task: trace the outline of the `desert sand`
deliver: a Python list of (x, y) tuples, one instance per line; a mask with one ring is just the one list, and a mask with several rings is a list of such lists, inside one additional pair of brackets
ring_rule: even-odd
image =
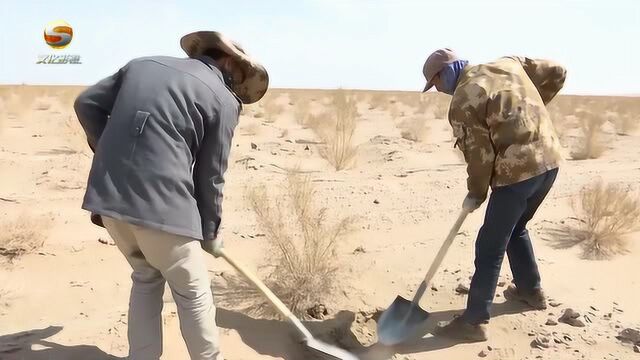
[[(310, 102), (311, 113), (329, 107), (330, 90), (272, 90), (270, 96), (281, 109), (267, 119), (261, 106), (246, 107), (237, 129), (226, 178), (222, 235), (228, 252), (261, 274), (267, 244), (244, 197), (248, 185), (263, 184), (275, 191), (285, 179), (285, 169), (297, 166), (313, 180), (319, 205), (327, 207), (329, 216), (358, 216), (356, 229), (339, 243), (338, 256), (342, 269), (340, 291), (325, 303), (329, 313), (326, 319), (306, 322), (314, 334), (351, 350), (362, 359), (598, 359), (640, 359), (633, 346), (616, 338), (624, 328), (640, 328), (640, 233), (628, 234), (628, 251), (604, 260), (585, 259), (579, 246), (563, 248), (548, 230), (578, 220), (570, 203), (583, 186), (595, 179), (637, 186), (640, 173), (640, 133), (620, 134), (615, 130), (616, 113), (639, 102), (639, 98), (563, 97), (552, 102), (551, 110), (562, 108), (568, 122), (580, 115), (580, 110), (603, 115), (601, 128), (602, 154), (595, 159), (571, 160), (572, 147), (581, 141), (578, 126), (569, 126), (561, 133), (567, 157), (556, 184), (530, 225), (545, 291), (554, 304), (545, 311), (531, 311), (503, 299), (502, 292), (511, 279), (506, 257), (489, 327), (489, 342), (463, 345), (431, 336), (436, 321), (449, 320), (464, 309), (466, 296), (455, 291), (460, 284), (468, 286), (473, 269), (474, 240), (483, 218), (485, 205), (468, 217), (421, 305), (432, 314), (423, 336), (392, 348), (376, 344), (375, 315), (390, 304), (397, 295), (411, 297), (456, 218), (466, 191), (466, 171), (445, 118), (447, 97), (425, 94), (427, 109), (416, 113), (417, 93), (357, 91), (358, 115), (353, 142), (358, 148), (354, 166), (337, 172), (319, 153), (318, 136), (296, 120), (295, 102)], [(33, 219), (45, 245), (12, 260), (0, 261), (0, 360), (60, 359), (119, 359), (127, 355), (126, 316), (130, 286), (130, 268), (104, 229), (94, 226), (80, 206), (91, 160), (73, 113), (70, 100), (82, 87), (1, 87), (4, 107), (0, 119), (0, 209), (2, 220)], [(231, 306), (219, 307), (217, 315), (223, 354), (228, 360), (263, 359), (313, 359), (290, 335), (288, 324), (273, 319), (255, 318)], [(164, 311), (164, 360), (187, 359), (173, 300), (167, 290)], [(214, 296), (232, 268), (219, 259), (208, 258)], [(578, 312), (584, 328), (562, 323), (552, 325), (568, 307)], [(6, 110), (13, 92), (26, 97), (19, 112)], [(421, 124), (414, 139), (402, 134), (404, 126), (417, 121)], [(377, 102), (396, 102), (390, 107), (371, 107), (372, 94)]]

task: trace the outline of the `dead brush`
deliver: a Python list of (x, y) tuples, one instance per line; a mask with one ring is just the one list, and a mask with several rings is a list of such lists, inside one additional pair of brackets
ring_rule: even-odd
[(450, 103), (450, 99), (438, 97), (430, 104), (429, 109), (431, 111), (433, 119), (448, 119), (448, 114)]
[(43, 245), (47, 237), (47, 234), (53, 220), (51, 216), (43, 215), (38, 216), (30, 215), (23, 215), (12, 221), (4, 221), (0, 222), (0, 261), (5, 260), (11, 262), (21, 256), (38, 251)]
[(35, 100), (33, 110), (40, 111), (46, 111), (51, 109), (52, 105), (52, 103), (50, 99), (46, 98), (39, 98)]
[(368, 109), (370, 110), (379, 109), (383, 107), (387, 102), (388, 100), (386, 95), (382, 92), (374, 92), (370, 97), (368, 101), (369, 105)]
[(601, 179), (583, 187), (579, 194), (572, 201), (572, 206), (579, 219), (577, 225), (553, 230), (554, 238), (556, 248), (567, 248), (581, 244), (583, 251), (582, 257), (589, 259), (609, 259), (615, 255), (628, 252), (626, 235), (638, 229), (640, 214), (640, 197), (637, 191), (633, 191), (627, 186), (613, 183), (605, 184)]
[(305, 98), (306, 97), (299, 96), (294, 103), (294, 115), (296, 123), (304, 127), (307, 123), (309, 119), (310, 113), (310, 103), (309, 99)]
[[(294, 171), (288, 171), (287, 184), (280, 194), (270, 196), (265, 185), (250, 188), (247, 193), (247, 200), (256, 218), (259, 229), (265, 234), (269, 250), (267, 254), (265, 267), (269, 269), (265, 284), (298, 316), (307, 317), (307, 310), (319, 304), (327, 304), (340, 286), (340, 278), (341, 264), (338, 259), (337, 250), (341, 242), (350, 231), (356, 218), (344, 217), (330, 224), (328, 220), (328, 208), (320, 208), (315, 205), (316, 194), (309, 177)], [(244, 311), (261, 315), (276, 315), (267, 302), (244, 280), (234, 276), (225, 277), (227, 286), (217, 293), (223, 303), (242, 307)], [(242, 293), (243, 302), (239, 304), (237, 295)]]
[(574, 160), (598, 159), (605, 151), (605, 147), (602, 142), (602, 132), (601, 127), (605, 120), (603, 117), (595, 116), (591, 113), (584, 111), (578, 114), (581, 123), (582, 137), (580, 141), (578, 149), (572, 152), (571, 155)]
[(420, 94), (419, 93), (416, 103), (415, 113), (419, 115), (425, 115), (427, 112), (429, 108), (429, 103), (425, 97)]
[(7, 96), (5, 105), (7, 114), (7, 116), (11, 116), (17, 119), (26, 120), (31, 112), (32, 112), (31, 108), (33, 104), (35, 99), (29, 96), (29, 94), (25, 91), (21, 90), (21, 88), (18, 88), (13, 91)]
[(274, 123), (283, 111), (284, 110), (282, 105), (278, 103), (278, 97), (273, 94), (268, 94), (259, 102), (262, 108), (262, 112), (264, 116), (264, 121), (268, 123)]
[(316, 121), (316, 126), (312, 128), (326, 145), (319, 150), (321, 156), (327, 160), (338, 171), (352, 167), (354, 165), (358, 147), (353, 145), (353, 137), (356, 126), (356, 120), (358, 115), (356, 101), (342, 90), (337, 90), (333, 95), (332, 111), (328, 113), (328, 116), (322, 116), (326, 121)]
[(426, 140), (429, 132), (426, 119), (424, 116), (415, 116), (407, 119), (401, 122), (398, 127), (401, 131), (401, 137), (407, 140), (418, 142), (422, 142)]
[(639, 125), (640, 115), (636, 114), (628, 113), (621, 114), (617, 114), (615, 121), (616, 129), (616, 134), (621, 135), (627, 136), (632, 134), (638, 129)]

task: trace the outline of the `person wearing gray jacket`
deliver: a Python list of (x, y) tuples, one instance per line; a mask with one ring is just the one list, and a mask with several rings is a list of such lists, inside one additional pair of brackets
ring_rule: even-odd
[(234, 132), (242, 105), (257, 102), (268, 89), (268, 74), (264, 67), (249, 57), (241, 47), (218, 32), (200, 31), (185, 35), (179, 42), (189, 58), (154, 56), (133, 59), (113, 75), (88, 88), (77, 97), (74, 107), (94, 155), (82, 208), (89, 211), (94, 224), (104, 226), (133, 269), (128, 322), (129, 359), (159, 359), (162, 353), (162, 329), (161, 314), (165, 281), (169, 285), (176, 303), (182, 334), (191, 358), (200, 360), (221, 359), (212, 294), (202, 249), (218, 257), (223, 243), (218, 233), (221, 221), (224, 177)]

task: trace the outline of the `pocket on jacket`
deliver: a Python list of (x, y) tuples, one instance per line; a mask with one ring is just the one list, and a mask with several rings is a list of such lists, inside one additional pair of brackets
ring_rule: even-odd
[(149, 112), (141, 111), (137, 111), (131, 128), (131, 135), (134, 136), (140, 136), (143, 132), (146, 123), (150, 115), (150, 113)]
[(136, 150), (138, 139), (143, 133), (147, 121), (150, 116), (150, 112), (141, 111), (137, 111), (134, 117), (133, 121), (130, 126), (130, 135), (134, 138), (131, 142), (131, 146), (129, 154), (129, 160), (133, 160), (134, 155)]

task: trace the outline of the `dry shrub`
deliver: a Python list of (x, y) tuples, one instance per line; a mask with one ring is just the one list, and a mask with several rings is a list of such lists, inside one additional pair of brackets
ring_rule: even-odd
[(408, 140), (416, 142), (421, 142), (426, 140), (428, 133), (428, 128), (426, 124), (426, 118), (423, 116), (416, 116), (408, 119), (404, 121), (398, 126), (401, 130), (401, 137)]
[(625, 235), (637, 229), (640, 216), (640, 197), (637, 192), (626, 186), (611, 183), (606, 184), (601, 180), (597, 180), (591, 184), (585, 186), (572, 202), (573, 207), (579, 219), (577, 225), (556, 230), (555, 247), (560, 248), (566, 248), (580, 244), (583, 248), (583, 257), (590, 259), (607, 259), (617, 254), (628, 252)]
[(329, 127), (327, 124), (328, 119), (330, 118), (330, 114), (325, 112), (318, 114), (309, 114), (307, 118), (306, 123), (301, 127), (305, 128), (311, 128), (323, 141), (327, 135), (327, 131)]
[(52, 217), (44, 215), (38, 216), (28, 215), (24, 215), (13, 221), (4, 221), (0, 222), (0, 261), (4, 260), (12, 261), (20, 256), (38, 251), (43, 245), (52, 221)]
[(305, 98), (300, 96), (296, 100), (294, 104), (294, 115), (296, 122), (300, 125), (304, 126), (306, 125), (310, 115), (310, 101)]
[(615, 122), (616, 127), (616, 131), (618, 135), (630, 135), (634, 133), (638, 128), (638, 120), (640, 119), (638, 114), (626, 113), (624, 114), (619, 114), (616, 119)]
[(576, 160), (595, 159), (600, 157), (603, 153), (605, 149), (601, 139), (602, 135), (601, 127), (604, 122), (604, 118), (585, 112), (580, 113), (581, 128), (583, 135), (579, 144), (579, 148), (571, 154), (573, 159)]
[(371, 95), (371, 96), (369, 100), (369, 110), (378, 109), (379, 109), (386, 105), (387, 101), (387, 97), (384, 93), (380, 92), (376, 92)]
[(438, 119), (447, 119), (450, 103), (450, 99), (435, 98), (435, 100), (429, 107), (432, 113), (433, 118)]
[(334, 94), (332, 107), (333, 111), (328, 116), (320, 117), (326, 121), (318, 120), (316, 126), (312, 128), (327, 145), (320, 149), (320, 155), (331, 163), (337, 171), (349, 168), (354, 165), (355, 160), (357, 153), (357, 147), (353, 145), (352, 140), (356, 126), (356, 119), (358, 115), (356, 102), (342, 90), (337, 90)]
[[(251, 208), (255, 214), (260, 231), (264, 232), (268, 243), (269, 251), (266, 257), (266, 265), (270, 270), (264, 283), (298, 316), (306, 316), (306, 310), (318, 304), (327, 304), (339, 287), (341, 266), (338, 260), (337, 250), (340, 242), (350, 231), (355, 220), (353, 217), (344, 217), (330, 224), (328, 220), (328, 208), (318, 208), (315, 204), (315, 192), (309, 177), (291, 170), (287, 176), (287, 184), (280, 194), (270, 196), (265, 185), (250, 188), (246, 196)], [(227, 288), (222, 294), (222, 301), (242, 307), (247, 311), (263, 315), (275, 315), (268, 303), (256, 294), (244, 280), (228, 277)], [(242, 290), (243, 303), (238, 305), (238, 299), (226, 295), (237, 295)]]
[(416, 114), (422, 115), (426, 114), (429, 108), (429, 103), (425, 97), (420, 94), (416, 102), (416, 111), (415, 109)]
[(400, 104), (396, 103), (390, 103), (387, 108), (387, 110), (389, 114), (392, 119), (397, 119), (404, 116), (404, 114), (400, 109)]
[(278, 103), (278, 98), (275, 94), (271, 94), (267, 93), (260, 102), (262, 108), (262, 112), (265, 122), (272, 123), (276, 121), (278, 117), (283, 111), (283, 106)]
[(31, 111), (32, 105), (35, 99), (31, 97), (27, 92), (23, 91), (19, 88), (14, 91), (7, 97), (5, 106), (6, 106), (7, 115), (9, 115), (21, 120), (25, 119)]
[(640, 199), (636, 193), (627, 187), (617, 184), (605, 184), (600, 180), (583, 188), (579, 196), (578, 201), (574, 202), (574, 207), (584, 221), (584, 234), (587, 235), (583, 238), (586, 254), (594, 257), (608, 257), (626, 249), (626, 245), (623, 236), (636, 229), (640, 218)]
[(51, 99), (44, 98), (40, 98), (36, 100), (34, 104), (34, 110), (39, 111), (46, 111), (50, 109), (51, 109), (52, 104), (50, 100)]

